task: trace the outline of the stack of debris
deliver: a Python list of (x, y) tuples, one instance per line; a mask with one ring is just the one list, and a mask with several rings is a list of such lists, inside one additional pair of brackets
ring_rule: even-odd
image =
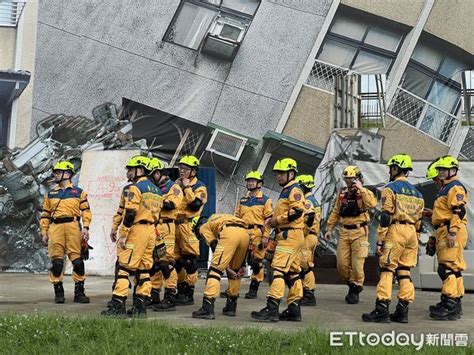
[(43, 196), (53, 185), (51, 169), (55, 161), (66, 159), (72, 161), (78, 171), (73, 182), (77, 183), (80, 170), (82, 152), (88, 150), (137, 149), (147, 150), (146, 140), (133, 141), (131, 132), (136, 116), (122, 109), (117, 110), (114, 104), (107, 103), (93, 109), (93, 120), (80, 116), (52, 115), (41, 121), (36, 128), (37, 138), (22, 150), (12, 151), (5, 147), (0, 148), (0, 270), (37, 271), (45, 271), (49, 264), (46, 247), (42, 245), (39, 227), (39, 221)]

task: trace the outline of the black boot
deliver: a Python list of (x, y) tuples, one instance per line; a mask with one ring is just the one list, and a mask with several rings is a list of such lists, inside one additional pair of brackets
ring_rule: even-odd
[(257, 312), (258, 311), (254, 311), (251, 313), (251, 317), (259, 321), (268, 322), (278, 322), (279, 320), (279, 306), (280, 300), (275, 299), (271, 297), (268, 297), (266, 307)]
[(101, 312), (101, 315), (106, 316), (125, 318), (127, 313), (126, 312), (125, 304), (126, 300), (126, 297), (122, 297), (114, 295), (107, 305), (107, 309)]
[(56, 284), (53, 284), (55, 295), (55, 303), (61, 304), (65, 302), (64, 291), (63, 284), (64, 283), (60, 282)]
[(176, 311), (175, 304), (175, 292), (173, 289), (165, 288), (165, 292), (163, 300), (157, 305), (153, 306), (153, 311), (164, 312), (172, 311)]
[(127, 311), (127, 315), (130, 317), (135, 318), (146, 318), (147, 314), (146, 307), (146, 303), (147, 297), (142, 295), (135, 295), (133, 299), (133, 306)]
[(446, 297), (444, 302), (442, 308), (437, 308), (433, 309), (430, 313), (430, 317), (436, 320), (457, 320), (461, 318), (459, 306), (457, 300), (453, 298)]
[(214, 299), (204, 297), (202, 306), (198, 311), (194, 311), (192, 314), (193, 319), (194, 318), (205, 319), (215, 319), (214, 308)]
[(429, 307), (429, 311), (431, 312), (436, 309), (442, 309), (447, 297), (443, 294), (441, 294), (441, 300), (436, 305), (432, 305)]
[(462, 306), (462, 305), (461, 301), (462, 297), (458, 297), (457, 299), (456, 297), (456, 300), (458, 304), (459, 311), (459, 315), (461, 316), (463, 315)]
[(260, 282), (254, 279), (253, 279), (250, 284), (248, 293), (245, 294), (245, 299), (255, 299), (257, 298), (257, 294)]
[(159, 304), (160, 302), (160, 290), (158, 289), (152, 288), (150, 296), (147, 300), (146, 305), (147, 308), (151, 308)]
[(398, 305), (397, 303), (396, 309), (394, 313), (390, 314), (390, 320), (393, 322), (404, 323), (408, 323), (408, 319), (409, 301), (399, 300)]
[(227, 298), (226, 304), (224, 308), (223, 309), (223, 314), (229, 316), (236, 316), (236, 312), (237, 302), (238, 296), (230, 296), (230, 294)]
[(190, 285), (186, 284), (185, 289), (184, 289), (182, 294), (178, 294), (176, 298), (176, 305), (193, 305), (194, 303), (194, 285)]
[(90, 303), (90, 299), (85, 294), (84, 285), (84, 281), (80, 281), (75, 283), (74, 295), (74, 299), (73, 302), (78, 303)]
[(349, 304), (358, 304), (359, 302), (359, 293), (362, 292), (363, 288), (362, 286), (359, 286), (353, 283), (350, 283), (349, 285), (349, 289), (348, 293), (345, 298), (346, 302)]
[(301, 314), (300, 303), (299, 301), (295, 301), (288, 305), (288, 308), (282, 312), (279, 316), (279, 320), (285, 321), (289, 321), (300, 322), (301, 320)]
[(304, 289), (303, 290), (303, 297), (300, 304), (302, 306), (316, 306), (316, 301), (314, 293), (314, 290)]
[(375, 305), (375, 309), (370, 313), (366, 313), (362, 315), (362, 320), (365, 322), (390, 323), (389, 306), (390, 301), (385, 301), (377, 300)]

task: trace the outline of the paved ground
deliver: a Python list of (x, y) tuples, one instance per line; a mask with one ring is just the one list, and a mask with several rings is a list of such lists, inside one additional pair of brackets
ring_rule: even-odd
[[(319, 285), (317, 291), (317, 307), (303, 307), (303, 321), (299, 323), (280, 322), (271, 324), (254, 322), (250, 316), (251, 311), (261, 309), (265, 303), (264, 297), (267, 286), (263, 285), (259, 291), (259, 298), (255, 300), (246, 300), (242, 297), (239, 300), (237, 316), (233, 318), (222, 316), (221, 310), (225, 303), (225, 299), (217, 299), (216, 304), (216, 320), (210, 321), (193, 319), (190, 313), (200, 307), (204, 280), (199, 280), (195, 297), (196, 304), (192, 306), (181, 306), (176, 312), (160, 313), (149, 311), (148, 319), (158, 319), (168, 322), (182, 324), (242, 327), (255, 327), (267, 329), (299, 330), (313, 326), (328, 330), (374, 332), (383, 333), (392, 331), (410, 333), (468, 333), (470, 342), (474, 341), (474, 294), (467, 294), (463, 300), (464, 317), (459, 321), (434, 321), (429, 318), (427, 308), (438, 301), (440, 295), (435, 292), (417, 291), (415, 303), (410, 308), (410, 324), (371, 324), (361, 322), (361, 313), (373, 310), (374, 305), (374, 287), (366, 287), (362, 294), (360, 305), (349, 305), (345, 303), (346, 285)], [(73, 292), (73, 283), (70, 277), (65, 279), (66, 303), (62, 305), (53, 304), (53, 290), (45, 275), (9, 273), (0, 273), (0, 313), (16, 313), (21, 314), (39, 312), (73, 315), (98, 315), (110, 298), (112, 277), (90, 277), (86, 282), (86, 291), (92, 302), (86, 305), (72, 304)], [(249, 281), (244, 279), (241, 293), (242, 296), (248, 289)], [(227, 280), (223, 280), (224, 288)]]

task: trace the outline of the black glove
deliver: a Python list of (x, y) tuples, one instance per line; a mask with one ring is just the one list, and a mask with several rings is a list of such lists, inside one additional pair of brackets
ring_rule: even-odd
[(435, 237), (431, 236), (430, 236), (428, 241), (426, 245), (426, 254), (430, 256), (434, 256), (436, 252), (436, 241)]
[(81, 244), (81, 259), (84, 260), (84, 261), (89, 259), (89, 249), (92, 250), (93, 250), (93, 247), (88, 244), (87, 241), (83, 240)]

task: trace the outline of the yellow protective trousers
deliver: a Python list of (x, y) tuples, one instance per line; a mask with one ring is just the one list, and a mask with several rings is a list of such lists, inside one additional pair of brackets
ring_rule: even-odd
[(462, 273), (466, 268), (466, 264), (463, 251), (466, 246), (468, 237), (466, 225), (462, 223), (460, 228), (456, 234), (456, 241), (454, 247), (448, 247), (446, 243), (446, 239), (448, 232), (448, 226), (443, 226), (437, 229), (435, 237), (436, 237), (436, 248), (438, 263), (438, 273), (443, 282), (442, 287), (442, 294), (450, 298), (462, 297), (465, 293)]
[(383, 300), (390, 301), (392, 292), (393, 276), (396, 275), (399, 283), (398, 299), (404, 301), (413, 302), (415, 295), (415, 289), (410, 277), (410, 269), (416, 266), (417, 262), (418, 244), (418, 239), (416, 230), (413, 224), (392, 224), (388, 230), (384, 241), (383, 252), (379, 259), (379, 262), (381, 274), (376, 293), (378, 300)]
[[(230, 226), (224, 227), (220, 234), (220, 238), (214, 251), (209, 269), (205, 288), (203, 293), (204, 297), (216, 299), (220, 292), (220, 284), (221, 276), (228, 267), (236, 272), (244, 265), (245, 258), (249, 245), (250, 237), (246, 229), (241, 227)], [(241, 277), (234, 279), (229, 279), (227, 293), (232, 296), (238, 296), (240, 291)]]
[[(60, 223), (50, 223), (48, 231), (48, 255), (51, 260), (53, 260), (53, 264), (63, 265), (64, 256), (67, 255), (71, 262), (78, 261), (81, 256), (81, 245), (82, 239), (79, 221), (72, 221), (74, 222)], [(53, 285), (63, 281), (63, 271), (61, 266), (59, 270), (49, 271), (49, 280)], [(74, 282), (84, 281), (86, 277), (83, 270), (78, 271), (73, 262), (73, 266), (72, 278)]]
[(135, 274), (136, 294), (143, 296), (150, 296), (151, 290), (151, 284), (149, 271), (153, 265), (153, 260), (152, 253), (155, 246), (155, 230), (153, 224), (133, 224), (127, 238), (125, 247), (120, 247), (118, 254), (119, 269), (117, 278), (113, 292), (114, 295), (124, 297), (128, 296), (129, 282), (129, 277)]
[[(181, 260), (185, 256), (190, 256), (195, 259), (200, 254), (199, 245), (199, 241), (193, 232), (191, 224), (189, 220), (184, 220), (184, 223), (177, 219), (176, 224), (175, 237), (176, 235), (175, 243), (174, 256), (177, 261)], [(189, 285), (196, 285), (198, 278), (198, 272), (187, 273), (183, 267), (178, 274), (178, 283), (185, 282)]]
[(316, 288), (314, 270), (314, 251), (318, 244), (318, 237), (314, 234), (307, 234), (305, 238), (304, 246), (301, 251), (301, 268), (304, 273), (304, 277), (302, 281), (304, 289), (313, 290)]
[(279, 300), (283, 299), (285, 290), (285, 283), (289, 288), (287, 303), (290, 304), (301, 299), (303, 295), (302, 282), (300, 276), (301, 266), (301, 250), (304, 246), (304, 236), (303, 229), (291, 229), (277, 232), (277, 244), (271, 266), (274, 271), (274, 279), (266, 296)]
[(337, 269), (340, 276), (345, 283), (353, 283), (359, 286), (363, 286), (365, 276), (364, 271), (364, 264), (368, 254), (369, 243), (368, 240), (368, 230), (367, 226), (363, 226), (355, 229), (347, 229), (343, 227), (340, 228), (336, 254), (337, 258)]
[(250, 234), (250, 240), (249, 249), (251, 253), (252, 257), (252, 263), (250, 266), (252, 270), (251, 279), (260, 282), (264, 281), (264, 268), (262, 262), (265, 256), (266, 250), (262, 245), (263, 227), (255, 226), (253, 228), (249, 228), (248, 231)]
[[(171, 265), (175, 265), (175, 224), (171, 219), (170, 221), (164, 222), (157, 225), (157, 229), (159, 233), (160, 238), (163, 238), (166, 248), (166, 259)], [(177, 273), (174, 267), (173, 267), (168, 277), (164, 277), (162, 272), (158, 270), (155, 273), (151, 278), (152, 288), (155, 289), (159, 289), (163, 286), (169, 289), (176, 290), (177, 287), (178, 277)]]

